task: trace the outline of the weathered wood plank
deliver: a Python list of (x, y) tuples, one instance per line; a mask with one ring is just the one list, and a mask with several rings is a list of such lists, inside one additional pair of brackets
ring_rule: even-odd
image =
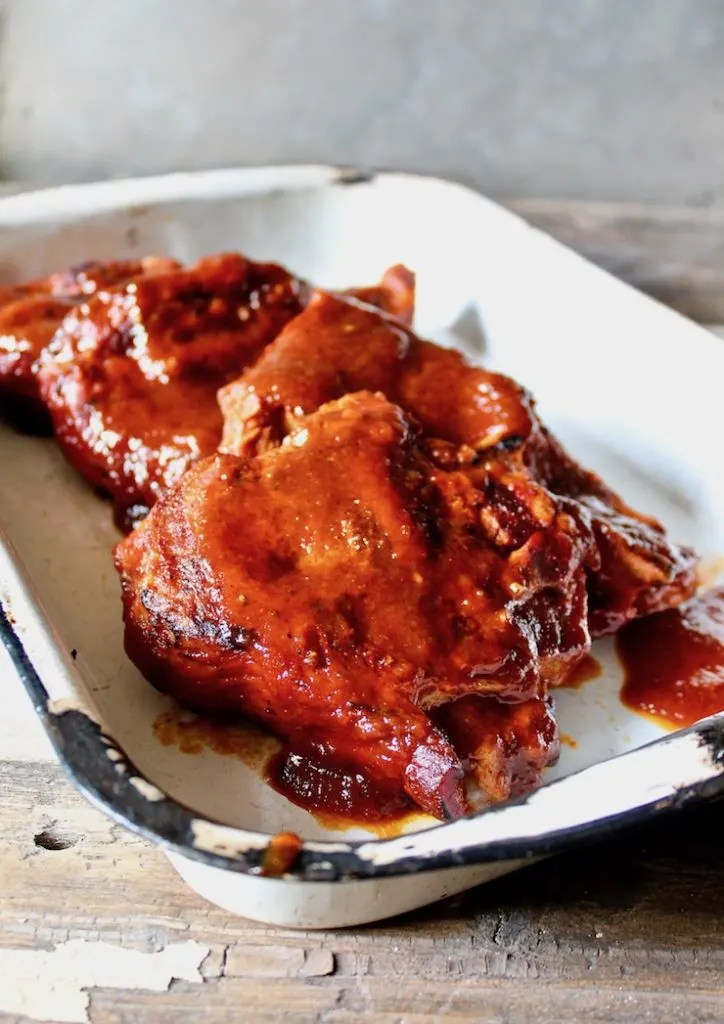
[(521, 199), (507, 205), (534, 225), (624, 280), (697, 321), (704, 323), (724, 322), (724, 213), (720, 209), (676, 208), (652, 205)]
[(92, 1022), (150, 1021), (156, 1019), (221, 1021), (231, 1006), (244, 1007), (246, 1021), (289, 1019), (346, 1023), (371, 1012), (379, 1020), (410, 1021), (441, 1018), (464, 1021), (645, 1021), (653, 1018), (687, 1022), (724, 1020), (724, 871), (719, 846), (721, 807), (711, 807), (536, 866), (443, 904), (392, 922), (357, 930), (321, 933), (278, 930), (234, 917), (204, 902), (187, 889), (158, 850), (110, 822), (76, 793), (55, 764), (0, 763), (0, 803), (3, 827), (0, 843), (0, 948), (50, 949), (71, 939), (101, 941), (150, 953), (190, 938), (208, 948), (203, 985), (173, 982), (166, 993), (92, 990), (89, 1015)]
[(306, 1024), (419, 1024), (442, 1021), (458, 1024), (559, 1024), (563, 1021), (573, 1021), (577, 1024), (652, 1024), (700, 1024), (721, 1021), (721, 994), (689, 992), (684, 1000), (672, 993), (644, 991), (623, 984), (603, 991), (582, 986), (505, 983), (500, 984), (452, 983), (429, 984), (410, 977), (401, 985), (378, 979), (363, 979), (350, 986), (340, 983), (312, 986), (285, 979), (265, 988), (240, 979), (219, 979), (199, 989), (180, 985), (167, 994), (121, 993), (97, 991), (91, 995), (91, 1020), (96, 1024), (139, 1024), (158, 1019), (194, 1024), (201, 1018), (206, 1024), (227, 1024), (233, 1011), (250, 1024), (277, 1024), (280, 1020)]

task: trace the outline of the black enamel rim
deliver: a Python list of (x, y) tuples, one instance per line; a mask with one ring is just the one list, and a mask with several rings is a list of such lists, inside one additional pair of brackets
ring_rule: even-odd
[[(9, 654), (67, 774), (89, 800), (121, 824), (175, 853), (207, 865), (244, 874), (264, 875), (264, 854), (273, 837), (264, 833), (224, 826), (233, 837), (234, 856), (199, 848), (194, 841), (194, 822), (208, 821), (171, 798), (150, 799), (137, 784), (138, 780), (147, 782), (108, 735), (87, 715), (75, 709), (58, 714), (49, 711), (49, 694), (3, 607), (0, 603), (0, 638)], [(506, 860), (532, 859), (611, 834), (624, 826), (639, 823), (682, 806), (720, 795), (724, 784), (724, 771), (706, 782), (656, 802), (621, 813), (613, 819), (600, 819), (578, 826), (522, 839), (490, 841), (457, 849), (437, 850), (433, 856), (420, 856), (420, 838), (448, 826), (442, 825), (414, 835), (414, 853), (378, 863), (359, 856), (358, 848), (383, 847), (389, 840), (350, 842), (304, 842), (296, 858), (283, 877), (300, 881), (339, 881), (385, 877)], [(708, 721), (695, 728), (698, 744), (706, 747), (713, 764), (724, 767), (724, 722)]]

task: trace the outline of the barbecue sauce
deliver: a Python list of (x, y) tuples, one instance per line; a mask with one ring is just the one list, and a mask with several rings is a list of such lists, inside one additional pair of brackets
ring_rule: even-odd
[(322, 823), (334, 827), (348, 827), (353, 824), (368, 825), (388, 825), (406, 818), (416, 809), (401, 789), (393, 787), (386, 790), (374, 785), (361, 774), (317, 762), (312, 758), (285, 748), (269, 760), (265, 772), (265, 779), (274, 789), (293, 803), (312, 813)]
[(579, 689), (588, 682), (600, 677), (602, 674), (602, 667), (595, 657), (590, 654), (586, 654), (574, 666), (563, 682), (559, 685), (569, 689)]
[(678, 728), (690, 725), (704, 717), (724, 710), (724, 586), (696, 596), (683, 606), (636, 620), (626, 626), (617, 636), (617, 650), (625, 671), (621, 699), (626, 706), (655, 719), (668, 727)]

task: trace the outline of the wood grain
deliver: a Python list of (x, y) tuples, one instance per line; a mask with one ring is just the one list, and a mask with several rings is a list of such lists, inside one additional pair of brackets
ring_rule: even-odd
[(724, 322), (724, 212), (720, 209), (662, 207), (654, 205), (520, 199), (506, 204), (516, 213), (608, 271), (698, 322), (710, 324)]
[(185, 887), (160, 851), (111, 822), (75, 792), (56, 764), (0, 762), (1, 837), (0, 842), (0, 947), (47, 949), (73, 938), (107, 942), (149, 953), (191, 938), (210, 950), (202, 969), (204, 985), (173, 981), (167, 993), (92, 990), (89, 1019), (94, 1022), (225, 1021), (231, 1007), (244, 1007), (244, 1022), (292, 1020), (333, 1024), (368, 1019), (410, 1023), (443, 1018), (461, 1022), (646, 1021), (695, 1022), (724, 1020), (724, 869), (720, 849), (722, 808), (714, 805), (592, 848), (540, 864), (441, 905), (383, 925), (338, 932), (288, 932), (236, 918), (202, 900)]

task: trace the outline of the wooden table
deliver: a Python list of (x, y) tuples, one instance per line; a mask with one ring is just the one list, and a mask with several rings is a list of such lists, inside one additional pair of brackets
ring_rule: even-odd
[[(80, 798), (58, 767), (6, 659), (0, 656), (0, 692), (3, 704), (0, 738), (0, 1021), (24, 1020), (22, 1008), (46, 1019), (103, 1022), (296, 1022), (342, 1024), (369, 1020), (397, 1024), (437, 1020), (532, 1024), (566, 1021), (699, 1024), (724, 1021), (724, 874), (722, 808), (713, 806), (618, 837), (615, 841), (539, 864), (436, 907), (378, 926), (328, 933), (282, 931), (238, 919), (206, 903), (183, 885), (160, 851), (111, 822)], [(724, 323), (724, 214), (701, 210), (523, 201), (511, 205), (532, 221), (626, 279), (705, 323)]]

